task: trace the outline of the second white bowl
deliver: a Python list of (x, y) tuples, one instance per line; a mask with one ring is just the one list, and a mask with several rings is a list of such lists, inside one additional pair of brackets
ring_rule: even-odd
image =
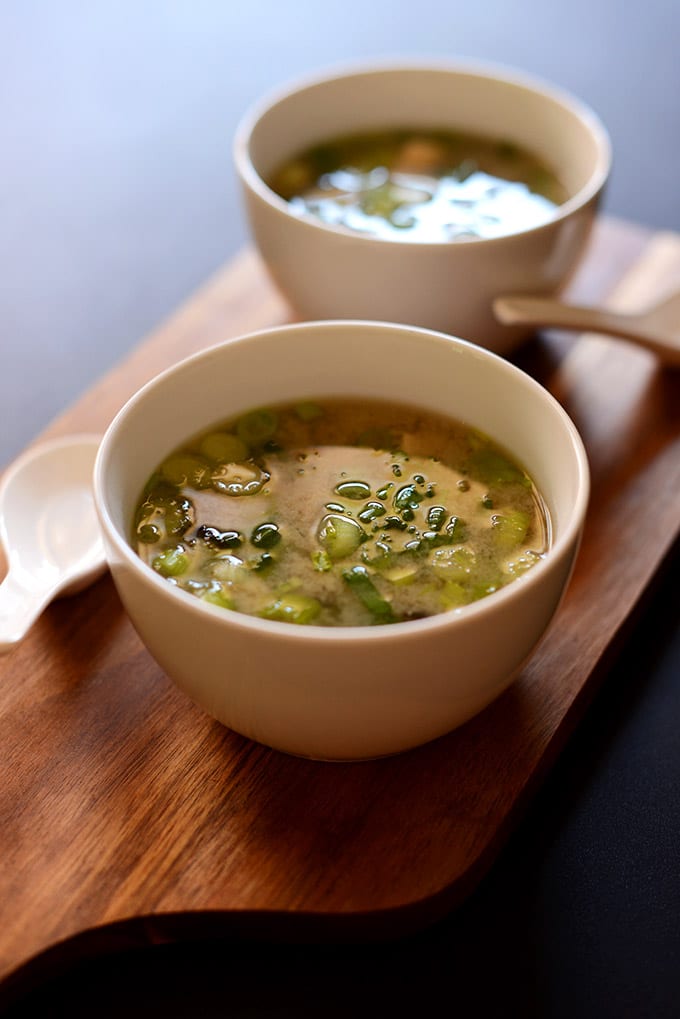
[[(584, 103), (560, 88), (515, 71), (475, 64), (382, 64), (339, 70), (287, 86), (260, 101), (244, 115), (235, 137), (234, 156), (253, 237), (274, 279), (301, 318), (367, 318), (399, 322), (450, 332), (501, 353), (511, 351), (528, 331), (501, 325), (494, 316), (491, 302), (499, 295), (517, 293), (556, 294), (564, 288), (584, 251), (611, 166), (610, 142), (602, 122)], [(524, 146), (554, 168), (570, 196), (546, 224), (499, 238), (419, 244), (372, 237), (295, 212), (266, 184), (276, 166), (312, 144), (345, 134), (394, 127), (434, 127), (478, 133)]]

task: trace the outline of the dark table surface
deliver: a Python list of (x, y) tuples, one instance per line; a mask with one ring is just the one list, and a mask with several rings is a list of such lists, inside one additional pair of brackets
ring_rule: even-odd
[[(60, 411), (117, 361), (248, 239), (229, 153), (234, 129), (247, 105), (273, 86), (312, 70), (373, 56), (465, 57), (523, 69), (568, 88), (594, 107), (610, 130), (616, 159), (603, 211), (658, 229), (680, 230), (680, 59), (680, 7), (672, 0), (651, 0), (638, 8), (612, 0), (574, 0), (568, 7), (534, 0), (471, 4), (426, 0), (407, 10), (381, 0), (329, 8), (311, 2), (114, 1), (0, 4), (0, 269), (0, 465), (8, 462)], [(580, 727), (493, 868), (469, 900), (442, 922), (408, 939), (380, 944), (279, 943), (247, 938), (235, 926), (223, 939), (122, 953), (74, 966), (25, 991), (12, 1016), (243, 1016), (458, 1015), (669, 1019), (680, 1015), (680, 636), (678, 622), (680, 556), (676, 545)]]

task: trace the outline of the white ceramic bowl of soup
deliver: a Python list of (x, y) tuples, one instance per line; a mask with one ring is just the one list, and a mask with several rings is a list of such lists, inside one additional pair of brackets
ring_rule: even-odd
[[(329, 760), (365, 759), (401, 752), (434, 739), (461, 725), (492, 702), (517, 676), (554, 616), (569, 579), (581, 537), (589, 491), (588, 463), (578, 432), (558, 402), (537, 382), (503, 358), (469, 342), (434, 332), (395, 324), (344, 320), (283, 326), (230, 340), (177, 364), (144, 386), (120, 411), (103, 437), (95, 468), (95, 496), (111, 572), (125, 608), (144, 643), (170, 679), (209, 714), (245, 737), (291, 754)], [(506, 587), (467, 606), (424, 618), (378, 626), (323, 627), (268, 620), (211, 605), (169, 583), (142, 560), (132, 546), (133, 518), (142, 487), (161, 460), (191, 436), (252, 408), (308, 399), (317, 401), (336, 396), (417, 404), (466, 423), (501, 443), (529, 472), (545, 501), (551, 521), (552, 545), (540, 562)]]
[[(282, 88), (254, 105), (243, 117), (235, 136), (234, 156), (252, 236), (271, 275), (299, 318), (368, 318), (405, 323), (452, 333), (504, 354), (526, 339), (527, 330), (500, 324), (493, 314), (492, 302), (498, 295), (523, 293), (556, 294), (564, 290), (583, 255), (610, 170), (610, 137), (597, 115), (580, 100), (560, 88), (513, 70), (474, 64), (382, 64), (338, 70)], [(285, 161), (312, 145), (350, 134), (403, 127), (452, 129), (523, 147), (545, 163), (559, 179), (568, 197), (544, 223), (493, 238), (427, 242), (412, 242), (372, 236), (298, 212), (269, 186), (274, 173)]]

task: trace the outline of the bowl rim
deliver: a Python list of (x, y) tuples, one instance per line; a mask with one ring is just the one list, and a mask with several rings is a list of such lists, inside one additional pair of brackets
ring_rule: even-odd
[[(369, 60), (347, 61), (301, 75), (271, 89), (253, 102), (243, 113), (237, 125), (232, 142), (232, 159), (242, 182), (265, 203), (293, 222), (324, 233), (403, 251), (407, 247), (415, 250), (451, 248), (460, 249), (508, 245), (515, 238), (544, 232), (587, 205), (604, 189), (611, 172), (613, 154), (611, 138), (603, 121), (591, 106), (566, 88), (536, 74), (508, 65), (485, 60), (402, 57), (398, 58), (385, 57)], [(254, 167), (249, 150), (251, 134), (264, 114), (287, 98), (332, 81), (357, 77), (406, 72), (434, 72), (493, 80), (538, 93), (567, 109), (580, 120), (594, 140), (597, 150), (596, 163), (586, 183), (557, 208), (546, 222), (495, 237), (471, 238), (457, 242), (442, 240), (427, 241), (396, 239), (367, 235), (338, 224), (329, 224), (308, 213), (292, 213), (288, 203), (269, 187)]]
[[(102, 436), (93, 468), (93, 494), (100, 525), (118, 555), (144, 583), (151, 585), (163, 599), (179, 599), (188, 612), (223, 620), (225, 625), (307, 642), (336, 643), (415, 639), (421, 634), (446, 628), (458, 621), (481, 615), (491, 615), (505, 603), (539, 583), (544, 575), (572, 546), (578, 551), (590, 496), (591, 479), (587, 453), (578, 429), (558, 400), (540, 383), (525, 371), (495, 352), (459, 337), (427, 328), (380, 320), (352, 319), (306, 320), (305, 321), (265, 327), (219, 341), (170, 365), (143, 384), (119, 409)], [(114, 523), (106, 495), (106, 469), (118, 432), (130, 413), (144, 401), (148, 393), (197, 362), (217, 356), (226, 347), (257, 342), (258, 338), (318, 330), (338, 329), (387, 330), (428, 335), (451, 342), (465, 350), (467, 356), (493, 362), (496, 369), (534, 390), (559, 420), (567, 436), (577, 467), (577, 493), (568, 518), (561, 533), (550, 547), (545, 558), (506, 586), (475, 602), (420, 619), (370, 626), (295, 626), (289, 623), (261, 618), (210, 604), (168, 582), (143, 561)]]

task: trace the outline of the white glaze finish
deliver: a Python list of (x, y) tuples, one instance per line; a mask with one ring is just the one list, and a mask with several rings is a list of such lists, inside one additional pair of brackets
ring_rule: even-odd
[[(153, 380), (124, 407), (104, 436), (95, 470), (95, 497), (114, 580), (132, 621), (152, 654), (171, 679), (208, 712), (241, 734), (290, 753), (324, 759), (358, 759), (396, 753), (446, 733), (482, 709), (509, 684), (546, 629), (563, 594), (579, 544), (589, 490), (588, 466), (580, 437), (561, 407), (544, 389), (505, 360), (474, 345), (436, 333), (381, 323), (319, 322), (268, 330), (236, 339), (191, 358)], [(148, 475), (163, 456), (190, 435), (226, 417), (263, 403), (327, 395), (373, 396), (422, 403), (481, 428), (513, 451), (531, 472), (548, 503), (554, 526), (554, 546), (544, 561), (503, 590), (468, 607), (428, 619), (378, 627), (330, 629), (265, 621), (208, 605), (170, 585), (139, 560), (128, 541), (135, 502)]]
[[(604, 127), (591, 109), (560, 89), (509, 70), (470, 64), (419, 67), (408, 63), (341, 70), (326, 77), (293, 85), (258, 103), (241, 121), (234, 142), (234, 157), (253, 237), (276, 283), (302, 318), (367, 318), (405, 323), (451, 332), (504, 354), (526, 337), (527, 329), (501, 325), (492, 312), (492, 300), (501, 293), (557, 294), (563, 289), (582, 256), (610, 169), (610, 143)], [(372, 238), (291, 213), (287, 205), (262, 181), (274, 166), (313, 141), (363, 129), (421, 124), (457, 128), (509, 139), (532, 150), (555, 167), (571, 196), (548, 224), (510, 236), (469, 242), (417, 243)]]
[(10, 466), (0, 485), (0, 540), (7, 556), (8, 571), (0, 587), (0, 652), (8, 652), (25, 637), (30, 628), (51, 600), (59, 595), (76, 593), (92, 582), (106, 570), (106, 560), (93, 500), (92, 473), (100, 437), (93, 435), (73, 435), (40, 443), (30, 448)]
[(652, 352), (666, 365), (680, 366), (680, 291), (639, 313), (617, 312), (609, 309), (571, 304), (554, 299), (528, 296), (515, 297), (511, 296), (499, 297), (494, 302), (494, 312), (500, 321), (507, 323), (516, 323), (581, 332), (594, 332), (624, 339)]

